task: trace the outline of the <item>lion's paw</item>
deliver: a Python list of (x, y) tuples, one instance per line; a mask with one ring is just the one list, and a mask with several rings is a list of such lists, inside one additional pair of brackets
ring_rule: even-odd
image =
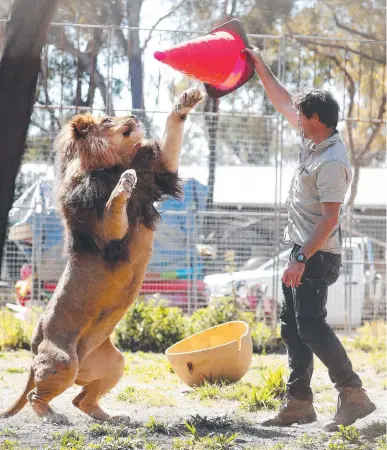
[(70, 425), (70, 423), (66, 416), (61, 414), (56, 413), (52, 411), (50, 413), (43, 417), (43, 424), (49, 424), (66, 425)]
[(120, 185), (122, 186), (123, 190), (128, 191), (126, 192), (131, 193), (136, 185), (137, 181), (137, 176), (135, 170), (131, 169), (129, 169), (122, 173), (120, 180)]
[(123, 423), (129, 424), (130, 422), (130, 418), (128, 415), (122, 414), (114, 414), (116, 415), (111, 415), (109, 419), (108, 418), (108, 422), (115, 424), (118, 423), (118, 424)]
[(192, 88), (188, 90), (183, 92), (180, 96), (177, 102), (174, 107), (174, 112), (180, 115), (184, 115), (188, 114), (191, 109), (197, 104), (202, 101), (204, 97), (204, 93), (200, 89), (196, 88)]

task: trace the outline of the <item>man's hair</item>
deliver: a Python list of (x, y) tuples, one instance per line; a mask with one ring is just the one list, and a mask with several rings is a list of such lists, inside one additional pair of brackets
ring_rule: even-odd
[(330, 92), (319, 89), (311, 89), (297, 94), (293, 97), (293, 101), (297, 109), (308, 118), (311, 118), (315, 112), (319, 117), (320, 121), (328, 127), (336, 128), (338, 122), (339, 112), (339, 105)]

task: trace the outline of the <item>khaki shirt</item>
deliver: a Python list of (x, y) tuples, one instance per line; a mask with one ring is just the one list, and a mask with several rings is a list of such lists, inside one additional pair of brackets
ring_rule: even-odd
[[(309, 239), (315, 226), (322, 216), (321, 203), (328, 202), (344, 203), (345, 196), (352, 178), (352, 171), (345, 145), (340, 135), (336, 132), (333, 136), (315, 146), (312, 141), (306, 140), (305, 144), (301, 150), (291, 184), (287, 201), (288, 213), (288, 221), (284, 236), (284, 241), (302, 245)], [(340, 223), (333, 231), (320, 250), (338, 254), (341, 254), (342, 246)]]

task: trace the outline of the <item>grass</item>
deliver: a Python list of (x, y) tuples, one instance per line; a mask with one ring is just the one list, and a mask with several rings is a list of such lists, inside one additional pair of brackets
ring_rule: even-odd
[(23, 367), (24, 368), (9, 368), (5, 371), (8, 373), (13, 374), (21, 374), (26, 372), (27, 370), (27, 369)]
[(378, 421), (368, 424), (361, 432), (354, 426), (345, 427), (341, 425), (338, 432), (337, 432), (328, 440), (328, 450), (387, 450), (386, 437), (387, 437), (386, 430), (386, 422), (382, 421)]
[[(140, 432), (131, 434), (128, 429), (122, 426), (117, 427), (107, 424), (95, 424), (89, 427), (89, 432), (88, 436), (84, 433), (74, 430), (69, 430), (63, 434), (54, 432), (53, 436), (56, 442), (53, 446), (45, 447), (46, 449), (51, 450), (125, 450), (158, 450), (159, 446), (152, 441), (141, 439)], [(87, 442), (87, 437), (97, 439), (97, 442)]]
[(370, 360), (372, 365), (374, 369), (377, 374), (381, 374), (386, 372), (387, 362), (386, 355), (386, 351), (380, 351), (376, 350), (378, 351), (373, 351), (370, 355)]
[(369, 423), (364, 427), (362, 428), (361, 433), (364, 436), (372, 438), (382, 437), (382, 436), (386, 435), (387, 429), (387, 424), (386, 420), (376, 420), (378, 421), (373, 421)]
[(17, 442), (13, 440), (5, 439), (4, 441), (0, 443), (0, 450), (14, 450), (18, 449), (18, 444)]
[(317, 435), (312, 435), (305, 433), (298, 438), (296, 442), (296, 446), (299, 450), (303, 449), (308, 450), (320, 450), (325, 447), (324, 446), (324, 441), (326, 440), (326, 436), (325, 436), (320, 433)]
[(167, 379), (171, 382), (174, 381), (178, 384), (178, 377), (174, 376), (174, 372), (171, 366), (163, 354), (145, 353), (141, 351), (134, 353), (125, 352), (125, 363), (124, 373), (129, 376), (137, 379), (144, 383), (152, 383), (155, 381), (163, 381)]
[(70, 430), (62, 434), (58, 432), (53, 433), (53, 437), (60, 449), (82, 450), (85, 446), (85, 437), (84, 433), (79, 432), (75, 430)]
[(244, 410), (251, 412), (255, 412), (264, 409), (272, 410), (277, 408), (279, 406), (279, 402), (270, 390), (264, 387), (254, 387), (249, 397), (244, 401), (243, 401), (241, 405)]
[(218, 399), (238, 401), (243, 409), (252, 412), (262, 409), (275, 409), (279, 404), (279, 400), (285, 395), (286, 387), (284, 376), (285, 373), (283, 365), (260, 371), (260, 377), (262, 381), (260, 384), (256, 385), (246, 382), (230, 383), (222, 380), (212, 383), (206, 381), (203, 385), (196, 387), (188, 395), (194, 398), (198, 398), (202, 401), (208, 402), (210, 400)]
[(221, 433), (211, 433), (201, 436), (193, 423), (186, 422), (186, 427), (190, 435), (189, 439), (175, 438), (173, 444), (173, 449), (176, 450), (231, 450), (235, 448), (236, 440), (238, 436), (235, 432), (234, 434), (228, 433), (225, 434)]
[(14, 431), (10, 429), (5, 429), (1, 431), (0, 432), (0, 437), (13, 437), (17, 436), (17, 433)]
[(157, 407), (166, 406), (175, 406), (176, 404), (175, 400), (169, 396), (164, 395), (161, 391), (157, 389), (137, 388), (131, 386), (127, 386), (117, 395), (117, 399), (124, 402), (142, 404), (148, 406), (159, 406)]
[[(356, 450), (387, 450), (386, 437), (386, 421), (361, 422), (361, 427), (342, 430), (335, 434), (309, 433), (307, 426), (292, 429), (292, 434), (285, 430), (261, 430), (256, 412), (267, 412), (278, 407), (284, 394), (287, 365), (286, 355), (254, 355), (250, 370), (242, 380), (236, 383), (231, 383), (221, 380), (215, 383), (207, 383), (188, 391), (171, 369), (165, 355), (159, 354), (138, 352), (125, 354), (126, 362), (126, 376), (120, 389), (106, 400), (113, 402), (117, 393), (120, 401), (125, 402), (133, 419), (137, 410), (143, 410), (139, 422), (121, 426), (105, 423), (94, 423), (90, 426), (74, 423), (74, 430), (61, 429), (53, 441), (49, 435), (40, 447), (49, 450), (195, 450), (223, 450)], [(346, 339), (346, 348), (367, 389), (372, 386), (377, 391), (370, 394), (376, 401), (378, 395), (385, 395), (386, 385), (383, 345), (378, 336), (382, 327), (369, 324), (363, 328), (377, 338), (375, 346), (363, 330), (356, 339)], [(329, 381), (326, 368), (316, 360), (313, 389), (318, 413), (330, 416), (335, 412), (337, 396), (333, 386)], [(6, 373), (25, 373), (20, 367), (27, 366), (31, 354), (24, 351), (7, 351), (0, 354), (0, 370), (6, 379)], [(21, 438), (15, 433), (16, 428), (7, 429), (1, 420), (0, 430), (0, 450), (28, 450), (17, 441)], [(152, 411), (153, 417), (145, 411), (148, 406), (161, 407)], [(265, 444), (258, 444), (256, 440), (263, 433)], [(205, 408), (210, 401), (211, 408)]]
[(149, 420), (145, 425), (146, 431), (149, 434), (162, 434), (169, 435), (170, 433), (170, 429), (164, 424), (155, 420), (153, 416), (151, 416)]
[(355, 338), (353, 342), (353, 347), (361, 350), (365, 352), (379, 351), (386, 352), (386, 337), (387, 327), (385, 322), (380, 320), (381, 321), (369, 322), (365, 323), (364, 326), (360, 327), (357, 331), (358, 334)]
[(325, 393), (334, 389), (333, 384), (317, 384), (313, 386), (313, 390), (315, 394)]

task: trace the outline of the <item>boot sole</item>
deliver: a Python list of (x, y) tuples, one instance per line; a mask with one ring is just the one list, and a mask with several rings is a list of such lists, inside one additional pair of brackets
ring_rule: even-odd
[(296, 421), (285, 422), (269, 423), (265, 423), (265, 422), (260, 425), (264, 426), (268, 426), (285, 427), (290, 426), (294, 424), (302, 425), (317, 422), (317, 416), (314, 417), (306, 419), (300, 419)]

